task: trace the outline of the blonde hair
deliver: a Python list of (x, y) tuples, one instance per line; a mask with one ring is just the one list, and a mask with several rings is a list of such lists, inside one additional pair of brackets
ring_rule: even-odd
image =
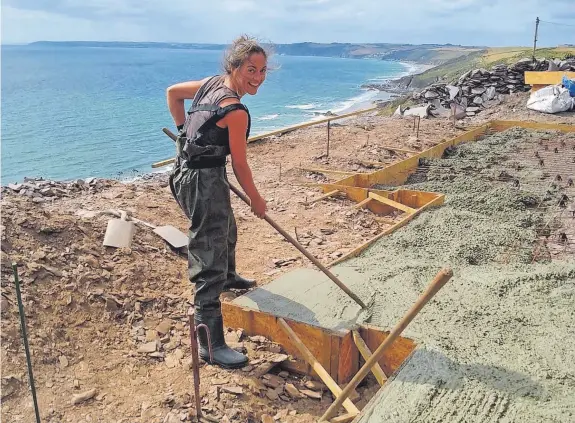
[(224, 56), (223, 68), (227, 74), (231, 74), (233, 70), (239, 68), (245, 60), (253, 54), (262, 54), (267, 59), (271, 53), (268, 48), (263, 48), (255, 38), (244, 34), (235, 39), (227, 49)]

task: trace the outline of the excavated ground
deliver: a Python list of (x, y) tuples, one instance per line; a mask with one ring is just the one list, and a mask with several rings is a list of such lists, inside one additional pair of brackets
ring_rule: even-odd
[[(164, 175), (129, 183), (101, 180), (68, 184), (32, 181), (17, 190), (2, 189), (2, 350), (2, 420), (12, 422), (34, 421), (10, 265), (13, 261), (19, 265), (42, 422), (161, 422), (192, 421), (193, 407), (186, 313), (193, 295), (186, 277), (186, 261), (147, 228), (138, 227), (131, 249), (115, 250), (101, 246), (108, 216), (88, 217), (86, 210), (126, 209), (138, 218), (158, 225), (171, 224), (186, 232), (187, 222), (168, 192)], [(573, 269), (565, 251), (558, 251), (552, 240), (534, 264), (525, 261), (523, 250), (543, 234), (523, 235), (513, 217), (518, 215), (531, 230), (541, 221), (531, 207), (519, 213), (509, 193), (521, 193), (511, 183), (471, 186), (471, 193), (457, 194), (446, 181), (421, 180), (448, 196), (444, 207), (424, 214), (391, 237), (384, 238), (360, 257), (344, 264), (368, 275), (380, 294), (374, 321), (386, 328), (394, 324), (440, 267), (452, 263), (456, 276), (410, 328), (411, 337), (426, 345), (420, 352), (430, 367), (453, 369), (454, 378), (442, 372), (443, 382), (429, 372), (418, 378), (402, 371), (374, 402), (389, 413), (374, 409), (374, 416), (389, 415), (396, 420), (409, 414), (396, 407), (417, 404), (423, 417), (433, 409), (421, 407), (454, 393), (465, 392), (469, 403), (482, 405), (484, 385), (496, 391), (510, 418), (532, 410), (535, 403), (543, 406), (530, 419), (552, 410), (550, 417), (567, 413), (573, 392), (572, 354), (562, 346), (573, 326)], [(410, 156), (387, 149), (394, 146), (421, 151), (491, 118), (530, 119), (569, 123), (573, 116), (536, 115), (523, 109), (527, 96), (512, 95), (501, 106), (459, 123), (456, 129), (449, 120), (421, 120), (419, 139), (414, 139), (413, 120), (369, 115), (332, 125), (329, 158), (326, 154), (325, 124), (249, 145), (249, 158), (257, 183), (269, 205), (269, 214), (326, 264), (387, 228), (368, 211), (350, 208), (354, 203), (341, 197), (307, 205), (307, 201), (321, 194), (305, 183), (337, 179), (335, 175), (300, 170), (311, 167), (343, 171), (374, 171), (367, 161), (394, 162)], [(236, 327), (227, 334), (229, 342), (247, 349), (251, 362), (247, 368), (231, 372), (204, 365), (201, 369), (203, 410), (225, 421), (315, 422), (333, 399), (325, 388), (297, 375), (280, 373), (277, 368), (262, 376), (266, 363), (283, 360), (281, 348), (260, 338), (249, 339)], [(238, 268), (243, 275), (256, 277), (261, 286), (296, 268), (312, 267), (302, 255), (234, 197), (233, 204), (239, 225)], [(477, 201), (474, 209), (457, 216), (456, 206), (474, 199), (501, 203), (489, 212)], [(491, 240), (508, 229), (520, 244), (499, 249)], [(360, 410), (379, 388), (372, 383), (358, 389)], [(72, 405), (73, 396), (94, 390), (92, 399)], [(463, 237), (481, 226), (488, 234)], [(166, 157), (174, 153), (172, 143), (166, 138)], [(511, 213), (506, 226), (494, 217)], [(237, 294), (227, 293), (223, 300), (232, 301)], [(467, 383), (478, 385), (471, 393)]]

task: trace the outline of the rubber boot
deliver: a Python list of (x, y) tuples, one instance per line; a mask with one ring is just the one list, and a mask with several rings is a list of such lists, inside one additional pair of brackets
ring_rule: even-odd
[(232, 369), (244, 367), (249, 361), (247, 356), (236, 351), (228, 347), (225, 341), (222, 315), (220, 309), (212, 310), (204, 310), (196, 309), (194, 313), (194, 318), (196, 327), (201, 324), (206, 325), (209, 330), (212, 354), (212, 361), (210, 358), (208, 343), (208, 338), (204, 328), (198, 328), (199, 356), (208, 363), (218, 365), (226, 369)]
[(238, 290), (245, 290), (250, 289), (256, 286), (256, 281), (254, 280), (244, 278), (235, 273), (233, 274), (228, 274), (228, 278), (224, 284), (223, 290), (237, 289)]

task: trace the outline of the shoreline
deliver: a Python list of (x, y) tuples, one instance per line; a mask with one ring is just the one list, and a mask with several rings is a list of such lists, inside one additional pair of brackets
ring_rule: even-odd
[[(391, 78), (382, 79), (381, 82), (373, 84), (362, 84), (361, 87), (362, 91), (367, 92), (374, 92), (373, 97), (368, 100), (358, 102), (347, 108), (338, 112), (339, 114), (343, 114), (363, 109), (386, 102), (391, 101), (405, 93), (398, 90), (391, 90), (379, 89), (374, 86), (384, 87), (388, 84), (399, 83), (403, 78), (412, 77), (422, 73), (437, 66), (437, 65), (419, 63), (415, 62), (402, 61), (400, 62), (396, 62), (406, 67), (406, 71), (403, 73)], [(371, 87), (367, 86), (369, 85), (374, 85)], [(345, 121), (346, 119), (341, 120)]]

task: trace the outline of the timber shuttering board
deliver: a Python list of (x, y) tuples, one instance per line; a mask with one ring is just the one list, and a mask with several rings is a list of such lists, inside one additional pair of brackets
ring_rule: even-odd
[[(351, 330), (333, 331), (309, 324), (288, 319), (284, 319), (322, 366), (341, 387), (345, 386), (359, 370), (361, 360), (359, 350), (355, 344)], [(295, 359), (282, 363), (282, 367), (297, 373), (310, 375), (318, 377), (281, 327), (278, 316), (230, 303), (224, 302), (221, 307), (225, 326), (232, 328), (242, 328), (247, 336), (261, 335), (274, 342), (280, 344), (286, 353)], [(415, 347), (414, 341), (399, 337), (384, 355), (379, 362), (382, 368), (386, 374), (392, 374)], [(374, 351), (386, 337), (388, 333), (374, 326), (362, 325), (358, 328), (360, 334), (369, 348)]]

